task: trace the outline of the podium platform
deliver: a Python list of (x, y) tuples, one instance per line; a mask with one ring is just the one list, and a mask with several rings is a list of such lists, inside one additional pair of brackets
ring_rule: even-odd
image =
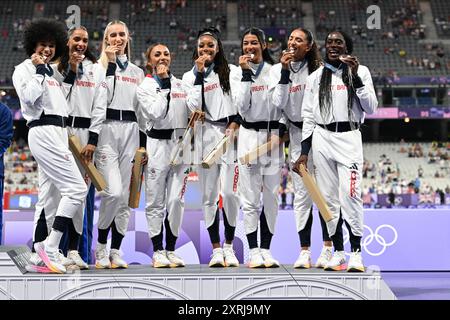
[(237, 268), (210, 268), (206, 265), (188, 265), (184, 268), (156, 269), (146, 265), (131, 265), (128, 269), (116, 270), (95, 270), (92, 265), (90, 270), (64, 274), (45, 274), (27, 273), (23, 268), (30, 250), (25, 247), (0, 247), (0, 299), (17, 300), (112, 299), (141, 299), (210, 300), (218, 299), (222, 300), (281, 299), (287, 300), (310, 299), (350, 300), (392, 300), (397, 298), (383, 280), (379, 272), (354, 273), (340, 272), (327, 272), (320, 269), (297, 270), (290, 265), (283, 265), (279, 268), (265, 269), (250, 269), (243, 265)]

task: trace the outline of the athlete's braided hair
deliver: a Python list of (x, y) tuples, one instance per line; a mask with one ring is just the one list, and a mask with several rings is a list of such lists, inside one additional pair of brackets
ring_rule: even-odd
[[(319, 103), (320, 111), (321, 115), (327, 117), (331, 110), (332, 100), (331, 85), (332, 75), (332, 71), (327, 68), (323, 68), (319, 88)], [(348, 71), (348, 66), (345, 64), (343, 64), (342, 79), (347, 88), (348, 97), (347, 101), (348, 117), (350, 123), (353, 129), (353, 113), (352, 115), (353, 100), (356, 96), (355, 91), (351, 83), (352, 83), (351, 75)], [(353, 42), (351, 38), (345, 33), (341, 31), (333, 31), (328, 33), (325, 39), (325, 43), (330, 35), (333, 33), (340, 33), (344, 38), (347, 50), (346, 54), (352, 54), (353, 50)], [(325, 57), (325, 62), (329, 62), (327, 54)]]

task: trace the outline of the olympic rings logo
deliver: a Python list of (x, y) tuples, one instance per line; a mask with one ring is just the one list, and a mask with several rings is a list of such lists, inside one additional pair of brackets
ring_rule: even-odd
[[(397, 242), (398, 236), (396, 229), (392, 226), (388, 224), (384, 224), (377, 227), (374, 232), (368, 225), (364, 225), (364, 227), (367, 231), (364, 236), (362, 241), (361, 246), (369, 255), (374, 256), (380, 256), (385, 252), (387, 248), (393, 245)], [(393, 236), (391, 241), (389, 242), (382, 236), (380, 234), (381, 229), (387, 229), (391, 231)], [(381, 248), (378, 252), (374, 252), (367, 248), (375, 241)], [(344, 244), (349, 243), (349, 235), (348, 230), (344, 229), (345, 230), (344, 239)]]

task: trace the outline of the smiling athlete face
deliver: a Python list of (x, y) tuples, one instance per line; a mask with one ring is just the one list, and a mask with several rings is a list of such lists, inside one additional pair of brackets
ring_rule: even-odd
[(106, 40), (107, 38), (107, 45), (112, 46), (117, 46), (119, 49), (119, 53), (120, 55), (124, 54), (126, 46), (128, 42), (128, 34), (124, 25), (120, 24), (114, 24), (110, 26), (109, 25), (108, 32)]
[(199, 57), (205, 55), (209, 56), (208, 57), (207, 61), (206, 59), (206, 64), (211, 64), (215, 57), (218, 51), (218, 45), (217, 40), (213, 37), (209, 35), (203, 35), (198, 39), (197, 52)]
[(36, 46), (35, 51), (35, 53), (39, 54), (43, 59), (44, 63), (49, 63), (54, 56), (55, 54), (56, 49), (55, 42), (53, 41), (39, 41)]
[(288, 45), (288, 50), (291, 50), (294, 54), (294, 61), (303, 60), (308, 51), (311, 49), (311, 45), (308, 43), (307, 36), (303, 31), (297, 29), (292, 32), (289, 37), (287, 45)]
[(77, 52), (83, 56), (86, 51), (88, 46), (88, 42), (89, 40), (87, 31), (86, 31), (82, 29), (78, 29), (73, 32), (68, 41), (68, 45), (70, 52), (70, 53), (75, 52)]
[(254, 63), (259, 63), (263, 60), (263, 56), (262, 52), (266, 47), (266, 45), (261, 43), (256, 35), (250, 34), (246, 34), (243, 39), (242, 46), (243, 53), (247, 55), (252, 55), (253, 53), (253, 57), (250, 61)]
[(339, 56), (347, 53), (347, 49), (345, 40), (342, 34), (338, 32), (333, 32), (327, 37), (325, 45), (326, 50), (326, 54), (329, 61), (333, 62), (339, 60)]
[(150, 53), (149, 62), (153, 69), (157, 68), (155, 67), (161, 64), (170, 67), (171, 61), (171, 57), (169, 49), (164, 45), (158, 45), (154, 47)]

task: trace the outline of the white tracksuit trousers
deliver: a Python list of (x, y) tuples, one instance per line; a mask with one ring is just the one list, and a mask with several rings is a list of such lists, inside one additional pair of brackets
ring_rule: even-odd
[[(170, 166), (171, 155), (177, 144), (179, 134), (174, 134), (174, 138), (170, 140), (147, 138), (147, 148), (149, 157), (147, 166), (145, 171), (146, 191), (146, 215), (149, 231), (149, 237), (152, 238), (160, 234), (165, 215), (167, 211), (167, 218), (169, 222), (171, 230), (174, 236), (178, 237), (182, 222), (184, 211), (184, 196), (186, 189), (189, 165), (184, 164), (180, 164), (173, 167)], [(183, 134), (184, 128), (180, 133)]]
[[(258, 230), (261, 190), (263, 194), (263, 200), (264, 212), (270, 232), (274, 234), (277, 215), (278, 215), (278, 193), (280, 186), (281, 165), (282, 151), (281, 146), (272, 150), (270, 154), (260, 156), (257, 160), (247, 165), (239, 164), (239, 170), (240, 174), (239, 185), (242, 202), (242, 210), (244, 214), (244, 223), (246, 235)], [(256, 131), (251, 129), (247, 129), (241, 126), (239, 135), (238, 152), (239, 158), (243, 156), (258, 146), (267, 142), (267, 130)]]
[(362, 236), (363, 232), (363, 204), (361, 194), (363, 155), (361, 132), (357, 130), (339, 133), (329, 131), (318, 126), (316, 126), (314, 130), (312, 141), (312, 150), (316, 169), (315, 175), (318, 186), (322, 193), (333, 215), (333, 220), (327, 223), (329, 234), (331, 237), (335, 234), (340, 212), (341, 209), (343, 219), (348, 222), (351, 227), (353, 234), (357, 236)]
[[(205, 169), (199, 164), (197, 171), (198, 172), (202, 196), (202, 207), (205, 218), (206, 229), (213, 224), (216, 214), (219, 197), (219, 193), (222, 197), (223, 205), (228, 222), (232, 227), (236, 227), (237, 216), (239, 212), (240, 203), (238, 193), (239, 170), (236, 159), (236, 152), (234, 149), (235, 144), (231, 143), (223, 156), (209, 169)], [(213, 149), (215, 145), (225, 134), (225, 126), (217, 125), (206, 122), (196, 131), (196, 150), (203, 158)]]
[(55, 216), (60, 216), (69, 218), (82, 219), (82, 215), (78, 217), (80, 213), (88, 191), (86, 184), (77, 166), (74, 158), (68, 147), (68, 140), (67, 129), (60, 127), (48, 125), (30, 128), (28, 136), (28, 140), (31, 152), (38, 165), (39, 185), (39, 192), (34, 219), (34, 229), (36, 229), (37, 223), (43, 209), (44, 209), (48, 232), (50, 232)]
[[(298, 174), (293, 172), (292, 169), (296, 160), (301, 156), (301, 147), (302, 133), (301, 129), (290, 123), (289, 128), (290, 139), (289, 150), (289, 161), (291, 169), (291, 175), (295, 194), (294, 201), (294, 212), (297, 232), (303, 230), (308, 220), (313, 202), (304, 184), (302, 179)], [(313, 155), (310, 150), (308, 157), (308, 162), (307, 164), (309, 172), (314, 172), (313, 163)]]
[(99, 214), (98, 229), (108, 229), (114, 220), (118, 232), (124, 236), (127, 230), (130, 213), (130, 209), (128, 205), (130, 183), (134, 157), (139, 144), (139, 131), (137, 122), (106, 120), (102, 125), (95, 157), (97, 168), (104, 178), (107, 184), (106, 190), (101, 194), (102, 198)]

